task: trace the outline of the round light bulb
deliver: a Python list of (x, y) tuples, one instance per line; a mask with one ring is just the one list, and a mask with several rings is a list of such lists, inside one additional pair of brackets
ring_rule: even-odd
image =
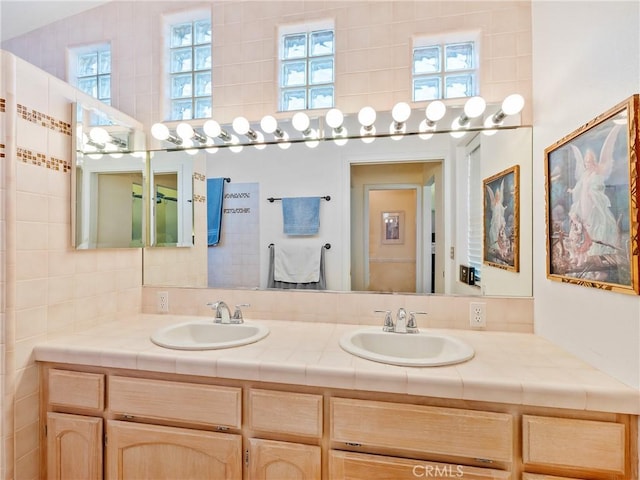
[(284, 134), (281, 140), (277, 142), (278, 147), (284, 150), (288, 149), (291, 145), (291, 142), (288, 141), (289, 137), (288, 133), (284, 132)]
[(520, 112), (524, 106), (524, 99), (521, 95), (517, 94), (513, 94), (506, 97), (502, 103), (501, 110), (507, 115), (514, 115)]
[(205, 122), (203, 126), (203, 130), (207, 136), (214, 138), (219, 136), (221, 133), (221, 128), (218, 122), (214, 120), (209, 120)]
[(292, 120), (292, 124), (295, 129), (301, 132), (305, 131), (309, 128), (310, 120), (306, 113), (302, 112), (298, 112), (293, 116)]
[(446, 105), (442, 102), (437, 100), (430, 103), (427, 107), (425, 112), (426, 118), (432, 122), (436, 122), (442, 119), (446, 112)]
[(464, 111), (465, 115), (469, 118), (475, 118), (480, 116), (484, 111), (486, 107), (486, 102), (483, 98), (479, 96), (475, 96), (468, 99), (464, 107)]
[(493, 122), (493, 118), (494, 117), (490, 116), (485, 119), (484, 125), (485, 129), (481, 132), (486, 136), (491, 136), (497, 133), (498, 130), (494, 128), (497, 125)]
[(434, 126), (429, 126), (426, 119), (420, 122), (419, 127), (419, 132), (418, 137), (423, 140), (427, 140), (433, 137)]
[(339, 146), (343, 146), (347, 144), (349, 139), (346, 137), (348, 137), (348, 133), (347, 128), (343, 127), (340, 132), (339, 134), (335, 134), (333, 138), (334, 143)]
[(105, 129), (100, 127), (95, 127), (90, 130), (89, 135), (92, 141), (102, 144), (108, 143), (110, 139), (109, 135)]
[(260, 150), (265, 149), (267, 145), (264, 143), (265, 139), (264, 135), (260, 132), (256, 132), (256, 141), (255, 139), (256, 144), (254, 145), (256, 149)]
[(206, 147), (205, 151), (211, 154), (214, 154), (218, 152), (219, 148), (220, 147), (214, 146), (212, 146), (207, 148)]
[(171, 135), (167, 126), (161, 123), (155, 123), (151, 128), (151, 133), (153, 137), (159, 140), (166, 140)]
[(370, 126), (368, 131), (365, 126), (362, 126), (360, 130), (361, 139), (363, 143), (372, 143), (375, 139), (375, 138), (376, 131), (375, 126)]
[(248, 133), (250, 129), (250, 125), (248, 120), (241, 116), (234, 119), (232, 124), (234, 131), (241, 135), (244, 135)]
[(376, 119), (376, 112), (373, 108), (369, 106), (365, 106), (359, 111), (358, 116), (358, 120), (360, 124), (366, 127), (372, 126)]
[(187, 140), (193, 138), (195, 134), (194, 130), (190, 124), (186, 123), (181, 123), (177, 125), (176, 130), (177, 135), (184, 140)]
[(399, 102), (394, 105), (392, 112), (392, 116), (395, 121), (399, 123), (403, 123), (407, 121), (410, 116), (411, 112), (410, 106), (405, 102)]
[(266, 133), (271, 134), (275, 132), (278, 126), (277, 121), (274, 117), (270, 115), (265, 115), (261, 120), (260, 125), (262, 130)]
[(342, 112), (337, 108), (333, 108), (328, 111), (326, 115), (326, 121), (327, 125), (333, 129), (341, 128), (344, 120), (344, 116)]
[(239, 140), (237, 136), (233, 135), (232, 134), (230, 144), (233, 145), (228, 148), (234, 153), (238, 153), (242, 151), (243, 150), (243, 146), (239, 144)]
[(453, 122), (452, 122), (450, 135), (454, 138), (459, 138), (463, 137), (466, 133), (466, 130), (462, 128), (457, 117)]
[(395, 122), (392, 122), (389, 127), (389, 132), (391, 135), (391, 139), (396, 141), (402, 139), (404, 135), (406, 132), (406, 126), (403, 122), (400, 126), (400, 128), (395, 128), (399, 125)]

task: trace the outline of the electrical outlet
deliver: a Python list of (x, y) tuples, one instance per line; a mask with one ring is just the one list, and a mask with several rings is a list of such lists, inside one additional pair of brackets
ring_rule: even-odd
[(469, 316), (470, 326), (475, 328), (479, 328), (486, 327), (486, 304), (483, 302), (471, 302), (470, 305)]
[(169, 297), (168, 292), (164, 291), (162, 292), (158, 292), (157, 295), (157, 311), (163, 313), (169, 312)]

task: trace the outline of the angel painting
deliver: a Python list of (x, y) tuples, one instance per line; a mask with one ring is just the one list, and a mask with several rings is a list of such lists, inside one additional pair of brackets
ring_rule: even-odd
[(519, 166), (515, 166), (484, 180), (484, 263), (505, 269), (518, 271), (518, 180)]
[(550, 273), (590, 281), (629, 285), (631, 281), (629, 253), (629, 175), (627, 159), (627, 145), (623, 122), (610, 120), (595, 126), (548, 154), (548, 182), (550, 229)]

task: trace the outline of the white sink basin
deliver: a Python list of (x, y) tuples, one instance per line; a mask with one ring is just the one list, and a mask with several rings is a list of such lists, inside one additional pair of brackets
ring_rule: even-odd
[(471, 359), (474, 355), (474, 349), (464, 342), (452, 336), (433, 332), (422, 332), (414, 334), (405, 334), (385, 332), (379, 327), (374, 327), (357, 330), (343, 335), (340, 341), (340, 346), (346, 351), (354, 355), (370, 360), (393, 365), (408, 366), (439, 366), (460, 363)]
[(151, 335), (151, 341), (159, 346), (172, 349), (187, 350), (200, 350), (221, 349), (235, 347), (257, 342), (268, 335), (269, 329), (265, 326), (251, 323), (233, 324), (226, 324), (214, 323), (212, 319), (206, 320), (196, 320), (172, 325), (159, 329)]

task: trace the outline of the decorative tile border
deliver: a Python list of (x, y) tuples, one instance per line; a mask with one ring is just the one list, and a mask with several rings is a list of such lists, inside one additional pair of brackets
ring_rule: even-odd
[(205, 203), (206, 201), (206, 196), (197, 194), (194, 194), (193, 197), (193, 201), (196, 202), (201, 203)]
[(206, 180), (206, 176), (203, 174), (198, 172), (194, 172), (193, 175), (193, 179), (196, 180), (200, 181), (204, 181)]
[(45, 167), (49, 169), (65, 173), (69, 173), (71, 169), (71, 162), (67, 160), (64, 160), (49, 156), (43, 153), (35, 152), (24, 148), (18, 147), (17, 150), (17, 158), (24, 163)]
[(6, 99), (4, 98), (0, 98), (0, 113), (4, 113), (6, 110)]
[(71, 124), (55, 118), (51, 116), (19, 104), (17, 106), (17, 113), (20, 118), (66, 135), (71, 136), (72, 132)]
[(6, 148), (5, 144), (0, 144), (0, 158), (5, 158), (5, 148)]

